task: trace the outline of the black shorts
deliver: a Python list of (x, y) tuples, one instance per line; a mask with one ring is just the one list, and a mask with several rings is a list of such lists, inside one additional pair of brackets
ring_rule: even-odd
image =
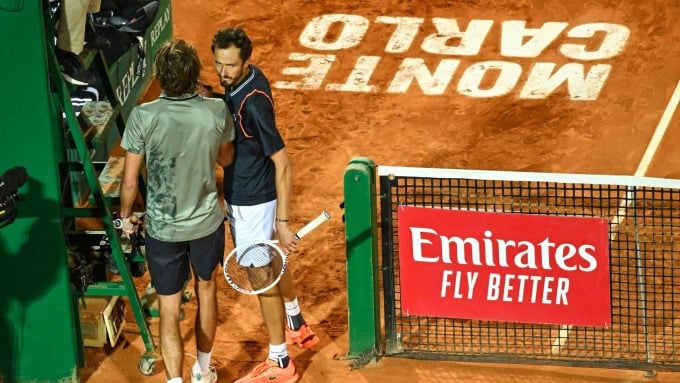
[(158, 294), (163, 295), (172, 295), (180, 292), (190, 275), (190, 265), (193, 270), (194, 276), (206, 281), (211, 279), (211, 275), (215, 268), (224, 259), (225, 231), (224, 225), (219, 225), (215, 232), (203, 238), (180, 242), (169, 242), (157, 240), (147, 235), (145, 242), (146, 257), (152, 284)]

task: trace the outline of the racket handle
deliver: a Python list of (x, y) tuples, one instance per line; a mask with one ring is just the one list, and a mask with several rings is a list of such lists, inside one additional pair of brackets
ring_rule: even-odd
[(135, 225), (133, 223), (129, 222), (125, 222), (121, 219), (116, 219), (113, 221), (113, 225), (115, 229), (132, 230), (133, 230)]
[(320, 215), (300, 229), (295, 235), (295, 239), (300, 239), (313, 230), (323, 223), (329, 220), (331, 216), (327, 211), (323, 211)]

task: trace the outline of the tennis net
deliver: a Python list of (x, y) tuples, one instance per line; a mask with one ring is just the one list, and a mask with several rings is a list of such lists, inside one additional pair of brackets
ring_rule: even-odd
[[(640, 369), (672, 370), (680, 368), (680, 358), (677, 353), (680, 340), (680, 181), (646, 177), (463, 170), (378, 166), (382, 284), (385, 354), (421, 358), (557, 364)], [(424, 297), (409, 298), (414, 302), (404, 303), (414, 284), (405, 287), (407, 271), (412, 273), (411, 265), (404, 265), (404, 251), (413, 245), (404, 243), (404, 226), (400, 231), (400, 219), (407, 219), (399, 212), (408, 206), (436, 216), (448, 211), (484, 214), (482, 218), (495, 220), (501, 227), (520, 217), (550, 220), (558, 216), (558, 224), (589, 218), (605, 222), (606, 259), (608, 263), (606, 283), (585, 286), (594, 296), (607, 297), (605, 312), (610, 321), (599, 325), (574, 325), (573, 321), (582, 321), (578, 315), (572, 317), (572, 323), (545, 323), (541, 320), (504, 320), (529, 306), (515, 302), (484, 311), (475, 311), (456, 318), (455, 313), (463, 308), (462, 300), (446, 300), (444, 311), (453, 311), (452, 315), (430, 315), (431, 306), (421, 305), (419, 311), (414, 309)], [(423, 272), (412, 279), (423, 284), (431, 279), (440, 280), (440, 274)], [(528, 220), (523, 230), (527, 232), (546, 230), (540, 222)], [(587, 279), (580, 279), (570, 287), (575, 289), (589, 283)], [(450, 274), (464, 269), (463, 265), (452, 263)], [(421, 261), (439, 260), (441, 254), (428, 258), (420, 254)], [(572, 233), (553, 233), (568, 237), (582, 235), (576, 230)], [(464, 263), (471, 258), (455, 258), (455, 254), (450, 257)], [(590, 311), (586, 305), (581, 315), (588, 316)], [(443, 220), (442, 227), (456, 226)], [(470, 243), (460, 240), (462, 248)], [(585, 304), (598, 305), (594, 300)], [(460, 222), (461, 227), (471, 222)]]

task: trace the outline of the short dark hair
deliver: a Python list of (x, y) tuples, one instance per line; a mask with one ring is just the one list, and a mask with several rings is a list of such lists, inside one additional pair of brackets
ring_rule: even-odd
[(240, 49), (240, 57), (243, 61), (247, 61), (250, 57), (252, 53), (252, 43), (250, 39), (242, 28), (238, 27), (236, 28), (227, 28), (218, 31), (213, 38), (211, 46), (211, 51), (214, 53), (216, 49), (226, 49), (232, 46)]
[(161, 46), (154, 57), (153, 73), (164, 93), (169, 96), (177, 96), (195, 92), (197, 87), (202, 67), (195, 47), (181, 39), (164, 42)]

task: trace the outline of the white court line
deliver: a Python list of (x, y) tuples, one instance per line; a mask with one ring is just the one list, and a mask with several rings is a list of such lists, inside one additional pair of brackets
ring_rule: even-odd
[(646, 173), (650, 163), (655, 154), (665, 132), (680, 101), (680, 81), (678, 81), (675, 89), (658, 125), (635, 174), (637, 176), (644, 176)]
[[(674, 91), (656, 128), (651, 140), (635, 173), (635, 176), (644, 177), (651, 162), (659, 146), (674, 113), (680, 102), (680, 81), (678, 81)], [(551, 353), (559, 353), (560, 350), (568, 340), (569, 333), (572, 327), (571, 325), (562, 325), (552, 344)], [(618, 226), (628, 205), (624, 206), (620, 206), (612, 226), (614, 229)], [(626, 200), (633, 201), (629, 197), (631, 193), (629, 190)]]

